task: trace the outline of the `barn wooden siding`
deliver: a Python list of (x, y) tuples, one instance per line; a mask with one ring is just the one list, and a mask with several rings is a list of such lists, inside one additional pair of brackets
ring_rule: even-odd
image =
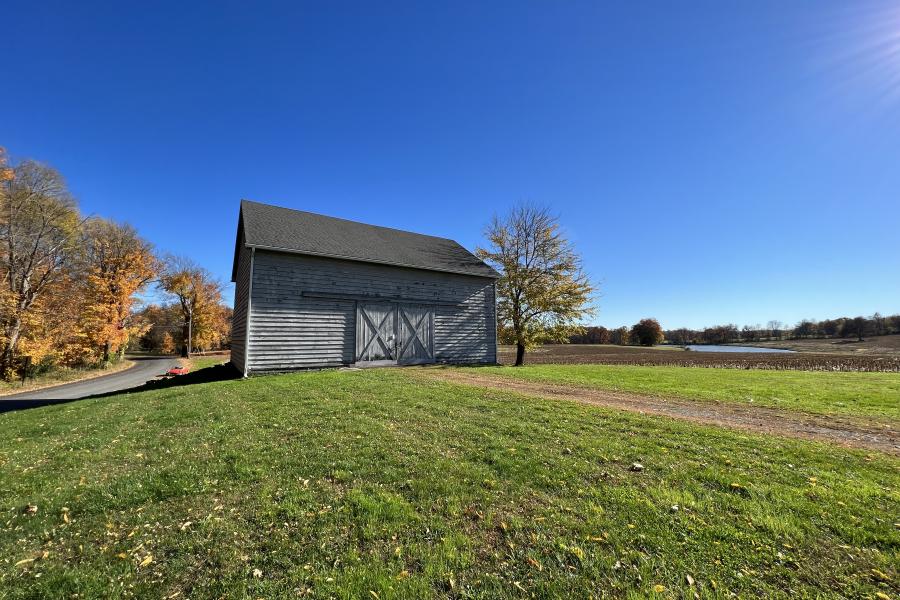
[(251, 249), (243, 247), (243, 239), (241, 239), (235, 282), (235, 296), (231, 336), (231, 363), (242, 373), (246, 372), (246, 358), (247, 354), (246, 337), (247, 310), (249, 298), (251, 263)]
[(495, 306), (493, 279), (488, 278), (302, 255), (272, 252), (258, 249), (254, 256), (248, 366), (251, 372), (352, 364), (355, 360), (356, 342), (356, 302), (343, 296), (379, 296), (434, 306), (434, 349), (436, 362), (475, 363), (496, 363)]

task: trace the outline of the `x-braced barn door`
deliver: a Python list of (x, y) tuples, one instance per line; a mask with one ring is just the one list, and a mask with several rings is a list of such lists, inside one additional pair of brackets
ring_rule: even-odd
[(375, 304), (359, 302), (357, 312), (356, 363), (396, 363), (397, 359), (397, 313), (396, 306), (392, 304)]
[(407, 305), (385, 304), (358, 302), (357, 314), (356, 362), (366, 364), (418, 364), (434, 362), (434, 313), (431, 307)]
[(420, 306), (409, 306), (399, 305), (398, 310), (398, 324), (399, 328), (398, 345), (398, 362), (405, 364), (418, 364), (434, 362), (434, 347), (433, 343), (434, 319), (434, 313), (432, 307)]

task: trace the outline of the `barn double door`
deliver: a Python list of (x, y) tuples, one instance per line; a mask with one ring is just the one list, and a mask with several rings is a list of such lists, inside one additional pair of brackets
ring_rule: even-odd
[(422, 364), (434, 362), (434, 307), (416, 305), (358, 302), (357, 311), (356, 362), (363, 365)]

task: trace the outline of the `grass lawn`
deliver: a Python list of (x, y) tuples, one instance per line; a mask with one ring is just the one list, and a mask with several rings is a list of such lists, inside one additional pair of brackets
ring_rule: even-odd
[(127, 597), (236, 598), (313, 597), (368, 598), (483, 597), (698, 596), (833, 597), (898, 597), (900, 547), (900, 461), (884, 455), (847, 451), (824, 445), (693, 426), (686, 423), (428, 381), (397, 369), (306, 373), (191, 385), (0, 414), (0, 595), (12, 598)]
[(226, 363), (230, 360), (227, 355), (213, 355), (211, 356), (195, 356), (189, 359), (181, 359), (181, 362), (189, 367), (191, 372)]
[(548, 365), (517, 367), (482, 367), (470, 369), (473, 373), (509, 377), (523, 380), (575, 385), (589, 388), (672, 396), (708, 401), (753, 402), (754, 405), (823, 414), (880, 417), (893, 420), (900, 419), (900, 373), (839, 372), (754, 370), (649, 366), (561, 365)]

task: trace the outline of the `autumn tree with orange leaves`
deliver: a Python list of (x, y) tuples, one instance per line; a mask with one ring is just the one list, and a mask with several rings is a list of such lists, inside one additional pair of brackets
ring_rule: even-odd
[(95, 355), (104, 362), (109, 362), (112, 353), (122, 353), (131, 338), (143, 334), (143, 327), (131, 319), (135, 298), (160, 271), (159, 262), (155, 256), (151, 245), (140, 237), (131, 225), (121, 225), (107, 220), (96, 218), (88, 221), (84, 226), (82, 247), (84, 252), (86, 278), (85, 300), (82, 326), (86, 345), (85, 353)]
[(227, 316), (227, 309), (222, 302), (223, 284), (209, 272), (185, 257), (170, 257), (160, 279), (160, 287), (174, 298), (182, 310), (183, 322), (183, 343), (181, 353), (186, 358), (196, 348), (204, 349), (221, 345), (229, 335), (230, 326)]
[(50, 167), (29, 159), (11, 167), (4, 151), (0, 168), (0, 268), (0, 370), (6, 379), (13, 375), (19, 344), (24, 339), (36, 340), (28, 328), (43, 313), (40, 309), (49, 291), (64, 286), (65, 281), (70, 280), (76, 254), (79, 229), (82, 223), (75, 204), (60, 174)]

